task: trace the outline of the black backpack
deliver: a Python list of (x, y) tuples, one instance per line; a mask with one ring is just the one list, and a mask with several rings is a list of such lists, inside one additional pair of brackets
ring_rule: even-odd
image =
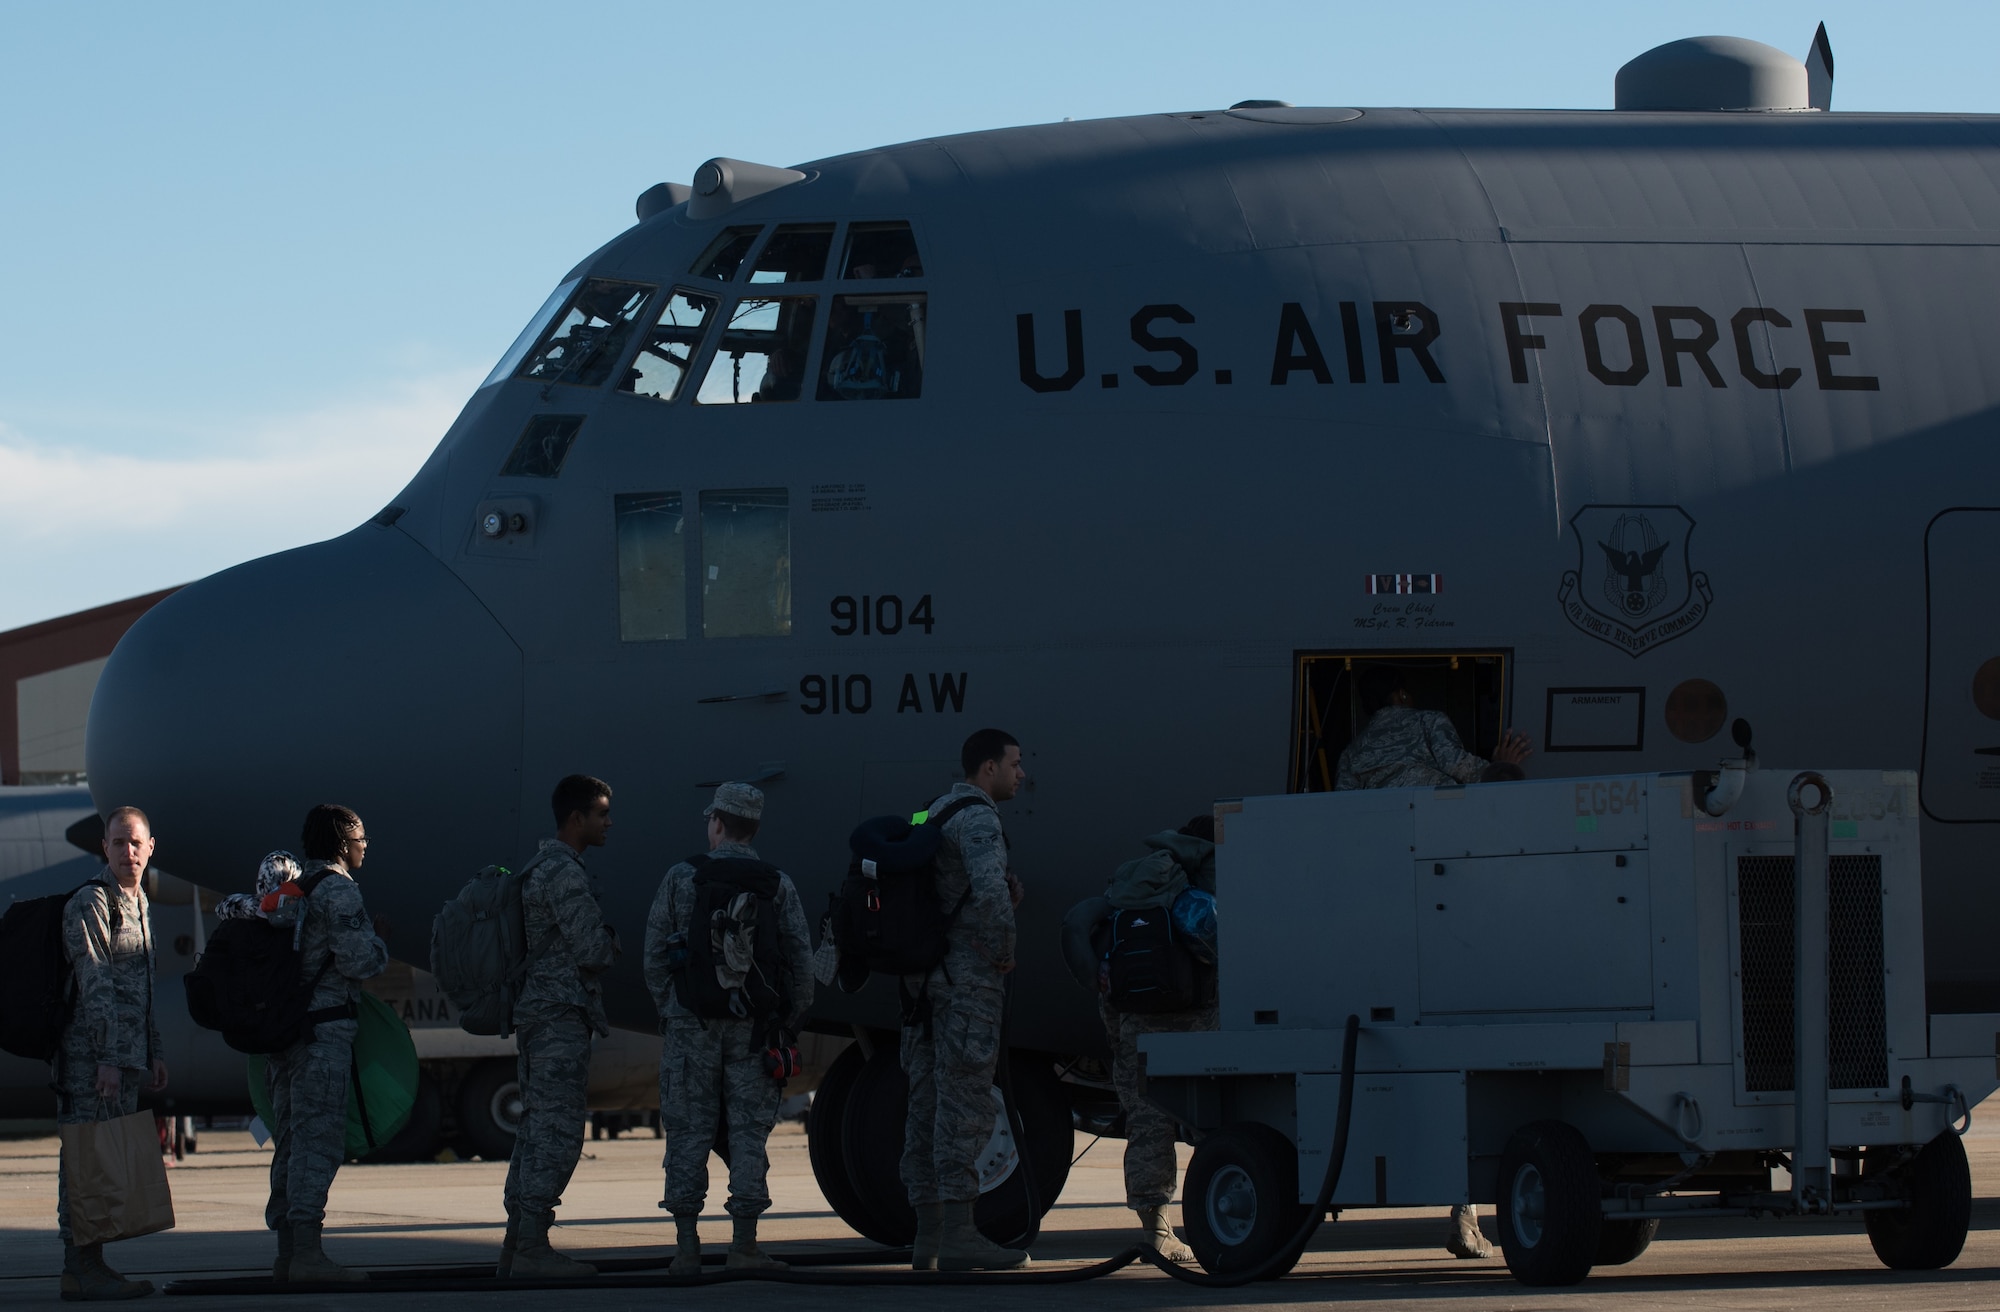
[[(210, 936), (205, 949), (184, 979), (189, 1015), (197, 1026), (220, 1032), (231, 1049), (250, 1054), (272, 1054), (294, 1046), (319, 1023), (353, 1016), (352, 1003), (316, 1011), (309, 1009), (313, 992), (334, 963), (332, 953), (309, 980), (301, 977), (302, 957), (295, 944), (296, 927), (280, 928), (258, 918), (224, 920)], [(298, 882), (306, 899), (333, 870), (326, 868)]]
[(1196, 1003), (1196, 961), (1176, 935), (1169, 906), (1118, 910), (1107, 923), (1108, 942), (1105, 955), (1109, 983), (1104, 1001), (1114, 1010), (1126, 1014), (1153, 1014), (1186, 1011)]
[(790, 993), (790, 968), (780, 938), (780, 871), (767, 863), (752, 858), (698, 855), (687, 858), (694, 871), (694, 903), (688, 924), (686, 961), (676, 976), (675, 987), (682, 1004), (704, 1019), (773, 1019), (785, 1006)]
[(925, 974), (943, 961), (948, 945), (947, 934), (965, 898), (948, 911), (939, 900), (937, 858), (945, 823), (969, 806), (992, 806), (984, 797), (960, 797), (934, 812), (921, 813), (907, 820), (893, 815), (864, 821), (849, 837), (852, 857), (846, 879), (830, 901), (829, 921), (840, 956), (839, 985), (848, 992), (860, 988), (870, 971), (899, 976)]
[[(73, 1006), (72, 972), (63, 941), (63, 912), (70, 899), (82, 889), (105, 881), (91, 880), (68, 892), (14, 902), (0, 919), (0, 996), (8, 1000), (0, 1009), (0, 1050), (38, 1062), (53, 1059)], [(122, 927), (122, 912), (115, 896), (110, 901), (113, 933)]]

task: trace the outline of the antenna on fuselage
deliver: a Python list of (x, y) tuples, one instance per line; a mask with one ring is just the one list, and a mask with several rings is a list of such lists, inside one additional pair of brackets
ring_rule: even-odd
[(1822, 21), (1818, 26), (1809, 51), (1804, 60), (1808, 81), (1808, 107), (1815, 110), (1829, 111), (1834, 74), (1834, 62), (1826, 27)]

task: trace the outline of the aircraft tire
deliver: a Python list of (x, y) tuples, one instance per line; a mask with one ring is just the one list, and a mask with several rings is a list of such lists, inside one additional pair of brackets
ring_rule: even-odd
[(506, 1161), (511, 1159), (519, 1113), (518, 1065), (513, 1057), (496, 1057), (483, 1060), (475, 1065), (461, 1084), (458, 1103), (460, 1133), (472, 1151), (487, 1161)]
[(427, 1074), (420, 1074), (409, 1118), (401, 1130), (387, 1142), (358, 1160), (370, 1164), (418, 1162), (432, 1160), (442, 1147), (443, 1099), (435, 1081)]
[(845, 1144), (844, 1122), (853, 1090), (866, 1060), (858, 1043), (842, 1051), (828, 1067), (815, 1092), (807, 1116), (806, 1127), (810, 1163), (821, 1192), (839, 1217), (859, 1234), (878, 1241), (876, 1222), (865, 1208), (849, 1174)]
[[(881, 1048), (863, 1065), (844, 1096), (846, 1106), (841, 1115), (843, 1150), (862, 1234), (886, 1245), (901, 1247), (913, 1240), (916, 1220), (899, 1173), (907, 1114), (907, 1085), (896, 1051)], [(1047, 1058), (1017, 1051), (1013, 1063), (1014, 1093), (1028, 1145), (1014, 1172), (983, 1194), (975, 1210), (975, 1221), (986, 1237), (1003, 1244), (1017, 1241), (1050, 1209), (1066, 1183), (1073, 1145), (1073, 1122), (1066, 1093)], [(1025, 1183), (1020, 1171), (1034, 1171), (1037, 1213), (1030, 1215)], [(814, 1116), (828, 1093), (824, 1083), (815, 1099)]]
[[(1910, 1203), (1906, 1209), (1866, 1211), (1863, 1215), (1870, 1244), (1884, 1265), (1897, 1270), (1931, 1270), (1946, 1267), (1959, 1257), (1970, 1225), (1972, 1193), (1968, 1161), (1960, 1138), (1948, 1129), (1924, 1146), (1912, 1159), (1898, 1164), (1892, 1177), (1899, 1192)], [(1864, 1162), (1873, 1163), (1872, 1150)]]

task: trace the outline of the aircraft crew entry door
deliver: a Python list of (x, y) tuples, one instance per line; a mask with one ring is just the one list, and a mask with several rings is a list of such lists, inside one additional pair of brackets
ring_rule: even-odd
[(1296, 653), (1289, 792), (1332, 791), (1340, 754), (1367, 722), (1358, 693), (1358, 677), (1370, 666), (1390, 666), (1398, 672), (1416, 707), (1446, 713), (1467, 749), (1490, 760), (1504, 728), (1510, 727), (1512, 649), (1376, 651), (1314, 651)]

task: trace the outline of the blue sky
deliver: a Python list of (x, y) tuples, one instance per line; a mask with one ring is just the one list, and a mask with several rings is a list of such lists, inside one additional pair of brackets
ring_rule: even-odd
[(1213, 107), (1256, 96), (1304, 104), (1608, 107), (1618, 65), (1662, 41), (1710, 32), (1753, 37), (1801, 56), (1824, 19), (1837, 54), (1836, 109), (2000, 112), (1992, 64), (2000, 5), (1492, 3), (1043, 3), (894, 5), (629, 3), (53, 4), (0, 0), (0, 289), (0, 630), (186, 580), (254, 556), (340, 533), (391, 499), (563, 271), (630, 221), (636, 193), (718, 154), (781, 164), (928, 135), (1043, 121)]

